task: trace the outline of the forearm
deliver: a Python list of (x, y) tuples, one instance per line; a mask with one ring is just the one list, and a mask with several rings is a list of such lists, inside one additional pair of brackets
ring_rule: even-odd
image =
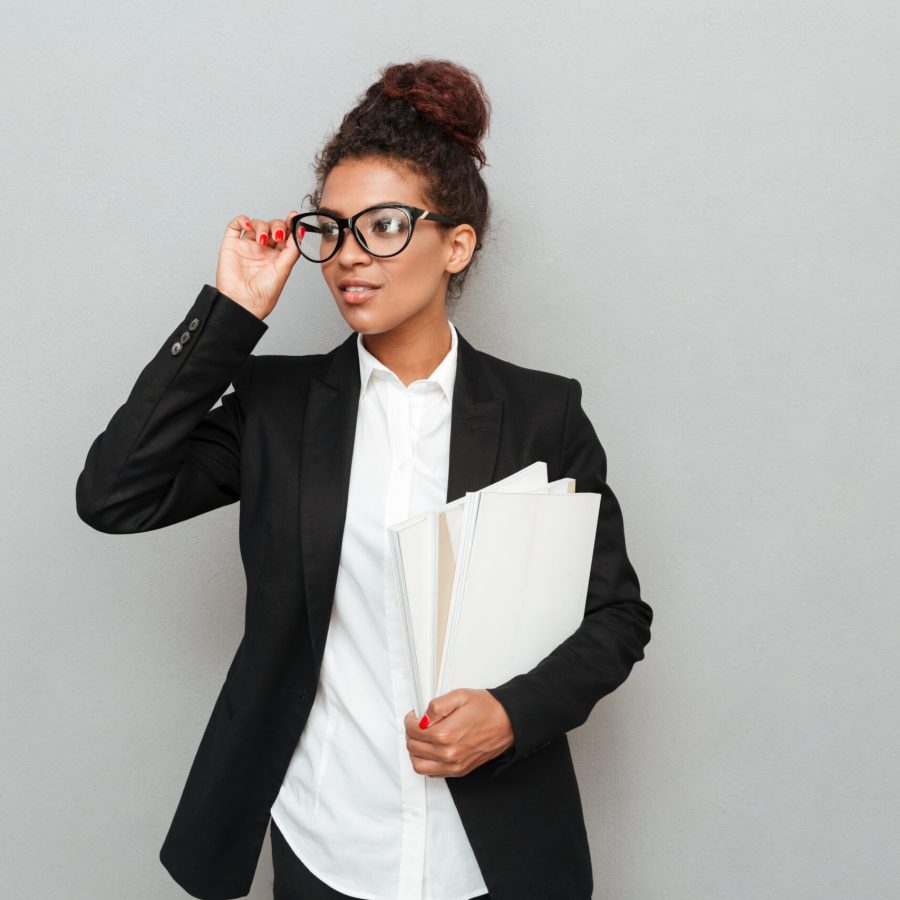
[(492, 763), (492, 775), (498, 775), (510, 765), (549, 744), (554, 739), (584, 723), (597, 701), (620, 686), (627, 678), (636, 662), (644, 658), (644, 648), (649, 641), (653, 610), (641, 598), (638, 578), (627, 556), (622, 514), (617, 498), (606, 482), (606, 455), (581, 404), (581, 385), (571, 378), (567, 393), (560, 454), (552, 477), (575, 477), (577, 492), (599, 492), (601, 499), (583, 620), (577, 630), (531, 669), (487, 690), (506, 708), (513, 730), (515, 744)]
[(241, 421), (241, 408), (234, 395), (210, 414), (210, 408), (234, 379), (236, 388), (252, 350), (268, 326), (256, 316), (206, 284), (184, 318), (139, 375), (125, 403), (114, 414), (105, 430), (92, 442), (76, 486), (77, 514), (95, 529), (115, 534), (149, 530), (186, 518), (236, 499)]
[(577, 630), (531, 670), (488, 690), (504, 707), (512, 725), (514, 744), (497, 762), (493, 774), (498, 774), (511, 764), (546, 746), (554, 739), (584, 723), (597, 702), (620, 686), (627, 678), (636, 662), (644, 658), (644, 647), (650, 640), (651, 608), (638, 597), (636, 581), (633, 599), (621, 599), (587, 615)]

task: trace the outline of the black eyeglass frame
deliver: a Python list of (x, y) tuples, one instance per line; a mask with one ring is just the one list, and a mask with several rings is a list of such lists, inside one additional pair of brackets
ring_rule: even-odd
[[(329, 260), (338, 253), (342, 245), (348, 228), (353, 232), (354, 236), (364, 251), (378, 258), (389, 258), (397, 255), (406, 249), (413, 235), (417, 221), (421, 219), (427, 219), (440, 223), (455, 226), (461, 223), (444, 215), (410, 205), (394, 203), (383, 203), (371, 206), (349, 217), (340, 217), (333, 214), (315, 210), (298, 214), (291, 219), (291, 233), (297, 247), (302, 256), (312, 262), (320, 264)], [(406, 242), (400, 249), (390, 254), (378, 254), (369, 249), (356, 228), (357, 221), (365, 214), (373, 210), (386, 208), (402, 209), (410, 218), (410, 227)], [(313, 260), (304, 253), (301, 244), (297, 239), (297, 225), (300, 219), (312, 215), (325, 216), (337, 222), (339, 227), (338, 240), (332, 253), (323, 259)]]

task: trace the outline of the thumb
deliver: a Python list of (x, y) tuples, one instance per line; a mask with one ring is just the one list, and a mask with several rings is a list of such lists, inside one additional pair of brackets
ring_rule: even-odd
[(291, 219), (298, 214), (297, 211), (292, 211), (285, 220), (285, 224), (286, 232), (290, 235), (272, 262), (282, 280), (286, 280), (294, 266), (300, 257), (300, 254), (295, 241), (290, 234)]
[(426, 727), (439, 721), (447, 717), (459, 707), (465, 699), (463, 693), (454, 689), (448, 692), (432, 699), (426, 708), (423, 720), (427, 721)]

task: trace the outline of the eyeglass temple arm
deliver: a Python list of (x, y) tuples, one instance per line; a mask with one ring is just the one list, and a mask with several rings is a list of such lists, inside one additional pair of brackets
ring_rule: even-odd
[(435, 213), (431, 211), (424, 211), (420, 217), (420, 219), (430, 218), (435, 221), (440, 221), (445, 223), (454, 225), (458, 224), (456, 221), (440, 214)]

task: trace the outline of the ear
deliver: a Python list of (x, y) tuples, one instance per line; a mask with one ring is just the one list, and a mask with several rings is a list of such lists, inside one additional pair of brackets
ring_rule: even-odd
[(477, 243), (477, 234), (470, 224), (460, 224), (448, 232), (448, 243), (450, 254), (444, 270), (451, 273), (458, 272), (465, 268), (470, 262)]

